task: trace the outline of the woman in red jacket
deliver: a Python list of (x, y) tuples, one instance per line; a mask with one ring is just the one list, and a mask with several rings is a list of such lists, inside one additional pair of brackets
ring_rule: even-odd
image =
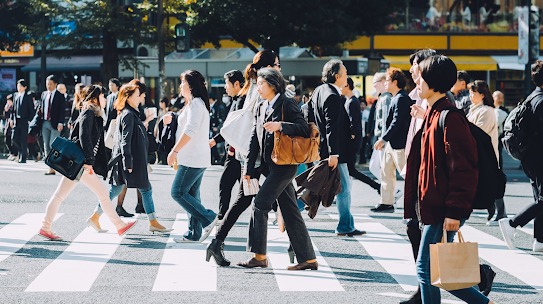
[[(456, 66), (448, 57), (435, 55), (420, 62), (420, 76), (417, 80), (417, 87), (420, 98), (428, 100), (429, 108), (426, 112), (422, 128), (415, 135), (408, 158), (405, 185), (405, 218), (417, 218), (424, 226), (416, 265), (423, 303), (440, 303), (440, 289), (431, 284), (430, 271), (430, 244), (440, 243), (444, 228), (447, 232), (447, 238), (451, 242), (455, 234), (471, 214), (472, 210), (471, 204), (475, 195), (478, 175), (476, 143), (470, 132), (467, 120), (463, 115), (452, 111), (447, 115), (444, 131), (439, 130), (438, 123), (441, 111), (454, 105), (445, 97), (445, 93), (452, 87), (456, 80)], [(449, 292), (468, 303), (486, 304), (491, 302), (474, 287)]]

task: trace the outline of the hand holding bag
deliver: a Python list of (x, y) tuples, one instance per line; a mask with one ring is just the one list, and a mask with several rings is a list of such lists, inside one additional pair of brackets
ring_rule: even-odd
[(82, 175), (84, 170), (85, 156), (80, 146), (76, 143), (59, 136), (55, 139), (51, 145), (51, 149), (45, 160), (45, 164), (71, 180), (75, 180), (79, 181)]
[(467, 288), (474, 286), (480, 283), (480, 271), (478, 251), (478, 243), (465, 242), (460, 231), (458, 231), (459, 243), (447, 243), (446, 232), (444, 228), (442, 243), (430, 244), (430, 259), (431, 279), (432, 285), (439, 287), (445, 290), (455, 290)]
[(259, 188), (259, 180), (255, 178), (256, 179), (250, 179), (249, 183), (246, 179), (243, 179), (242, 183), (243, 185), (244, 196), (250, 196), (258, 194)]
[[(301, 136), (296, 136), (292, 137), (287, 135), (280, 131), (274, 131), (274, 145), (271, 157), (272, 161), (278, 165), (293, 165), (309, 163), (320, 160), (319, 150), (320, 140), (319, 130), (313, 122), (309, 123), (310, 137), (306, 138)], [(282, 108), (282, 121), (284, 121), (284, 102)]]

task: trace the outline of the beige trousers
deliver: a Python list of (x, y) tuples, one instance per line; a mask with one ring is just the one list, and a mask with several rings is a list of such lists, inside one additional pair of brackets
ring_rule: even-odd
[(383, 153), (383, 157), (381, 161), (381, 197), (380, 204), (393, 205), (395, 197), (396, 171), (401, 172), (404, 167), (406, 163), (405, 154), (405, 149), (396, 150), (391, 148), (390, 143), (386, 143), (384, 149)]
[[(109, 192), (99, 176), (94, 173), (91, 175), (85, 170), (80, 180), (80, 182), (86, 185), (98, 198), (103, 210), (117, 229), (123, 228), (125, 224), (117, 214), (109, 197)], [(55, 216), (56, 215), (61, 204), (72, 191), (78, 183), (77, 181), (73, 181), (63, 176), (55, 192), (48, 202), (46, 210), (46, 215), (44, 219), (42, 229), (46, 231), (51, 231), (51, 227)]]

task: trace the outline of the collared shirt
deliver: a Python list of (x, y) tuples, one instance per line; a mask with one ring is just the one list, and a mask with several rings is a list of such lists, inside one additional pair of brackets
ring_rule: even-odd
[[(53, 91), (48, 91), (48, 94), (47, 92), (44, 102), (44, 106), (43, 117), (46, 121), (47, 119), (47, 115), (49, 108), (49, 102), (53, 102), (54, 95), (56, 91), (56, 87)], [(51, 100), (48, 99), (51, 98)]]
[(273, 110), (273, 106), (276, 101), (280, 95), (280, 93), (277, 93), (274, 98), (270, 101), (268, 102), (266, 112), (266, 116), (270, 114)]
[(342, 89), (338, 86), (332, 83), (329, 83), (334, 87), (335, 87), (338, 92), (339, 95), (343, 94), (342, 93)]
[(21, 109), (23, 99), (26, 93), (26, 91), (22, 93), (16, 93), (16, 97), (14, 99), (15, 102), (14, 103), (15, 115), (17, 119), (21, 118), (20, 113), (20, 107)]

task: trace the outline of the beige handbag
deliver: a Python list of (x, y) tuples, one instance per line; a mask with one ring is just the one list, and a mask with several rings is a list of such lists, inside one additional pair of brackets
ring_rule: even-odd
[(113, 149), (114, 137), (115, 132), (117, 124), (116, 123), (116, 119), (112, 119), (109, 126), (108, 130), (107, 130), (104, 142), (106, 148), (111, 149)]
[(257, 179), (250, 179), (250, 182), (249, 182), (245, 179), (242, 180), (244, 195), (247, 196), (255, 195), (258, 193), (259, 189), (259, 180)]
[(480, 271), (478, 251), (478, 243), (465, 242), (460, 231), (458, 231), (459, 243), (447, 243), (445, 228), (441, 243), (433, 244), (430, 245), (430, 259), (431, 279), (432, 285), (439, 287), (445, 290), (455, 290), (467, 288), (474, 286), (480, 283)]

